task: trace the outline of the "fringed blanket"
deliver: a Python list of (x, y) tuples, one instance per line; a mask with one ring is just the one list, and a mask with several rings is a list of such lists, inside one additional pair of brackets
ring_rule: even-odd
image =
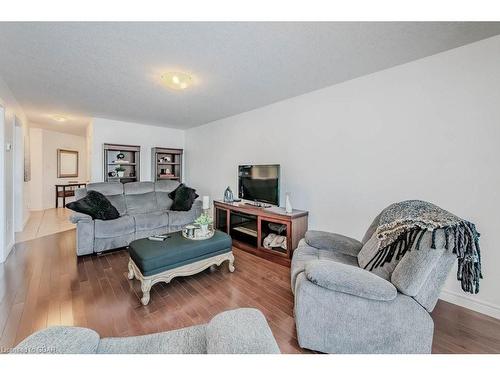
[(435, 238), (437, 230), (443, 230), (445, 235), (445, 248), (457, 255), (458, 261), (457, 279), (461, 282), (461, 286), (464, 291), (475, 294), (479, 292), (479, 281), (482, 277), (479, 241), (479, 235), (474, 224), (462, 219), (439, 207), (427, 202), (416, 200), (410, 200), (393, 204), (382, 211), (376, 232), (379, 239), (379, 248), (376, 254), (365, 267), (371, 270), (391, 261), (395, 255), (399, 259), (414, 246), (418, 251), (422, 237), (426, 231), (432, 231), (432, 249), (436, 248)]

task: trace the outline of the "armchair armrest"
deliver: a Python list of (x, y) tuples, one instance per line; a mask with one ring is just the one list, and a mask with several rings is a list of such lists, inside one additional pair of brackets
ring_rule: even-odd
[(361, 268), (332, 261), (326, 260), (315, 260), (306, 264), (305, 270), (305, 274), (308, 280), (317, 285), (331, 290), (369, 299), (381, 301), (388, 301), (392, 300), (396, 297), (397, 293), (395, 286), (388, 281), (372, 273)]
[(75, 212), (70, 216), (70, 221), (75, 224), (76, 224), (79, 222), (87, 222), (91, 223), (93, 220), (91, 216), (83, 213)]
[(265, 317), (259, 310), (251, 308), (241, 308), (221, 313), (215, 316), (206, 326), (207, 354), (279, 354), (280, 351)]
[(310, 246), (320, 249), (330, 250), (353, 256), (357, 256), (363, 245), (360, 241), (343, 235), (322, 231), (309, 230), (305, 234), (305, 242)]

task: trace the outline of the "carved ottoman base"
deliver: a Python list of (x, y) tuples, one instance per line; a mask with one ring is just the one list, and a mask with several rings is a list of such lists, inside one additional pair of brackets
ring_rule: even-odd
[(153, 285), (159, 282), (169, 283), (174, 277), (183, 276), (189, 276), (200, 272), (212, 266), (216, 265), (218, 266), (228, 259), (229, 272), (234, 272), (234, 257), (232, 251), (175, 268), (164, 271), (155, 275), (147, 276), (143, 276), (139, 269), (132, 259), (129, 259), (128, 268), (128, 278), (131, 280), (135, 278), (141, 282), (141, 288), (143, 295), (140, 302), (144, 305), (148, 304), (150, 300), (150, 290)]

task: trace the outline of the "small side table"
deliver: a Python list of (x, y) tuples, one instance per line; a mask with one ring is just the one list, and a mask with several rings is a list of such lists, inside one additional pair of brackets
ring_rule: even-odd
[(70, 183), (66, 184), (56, 184), (55, 187), (55, 207), (58, 208), (58, 199), (61, 198), (63, 199), (63, 208), (65, 205), (66, 197), (71, 197), (75, 195), (75, 188), (85, 187), (87, 183)]

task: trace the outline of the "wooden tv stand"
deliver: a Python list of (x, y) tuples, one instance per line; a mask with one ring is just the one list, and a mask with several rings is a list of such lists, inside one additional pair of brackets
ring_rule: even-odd
[[(286, 213), (284, 208), (274, 207), (267, 208), (257, 207), (240, 202), (228, 203), (216, 200), (214, 203), (214, 224), (216, 228), (227, 233), (232, 237), (234, 246), (251, 253), (280, 264), (289, 266), (291, 257), (299, 242), (303, 237), (308, 228), (308, 211), (295, 210), (290, 214)], [(286, 249), (279, 247), (268, 249), (263, 246), (264, 239), (271, 233), (279, 234), (286, 237)]]

